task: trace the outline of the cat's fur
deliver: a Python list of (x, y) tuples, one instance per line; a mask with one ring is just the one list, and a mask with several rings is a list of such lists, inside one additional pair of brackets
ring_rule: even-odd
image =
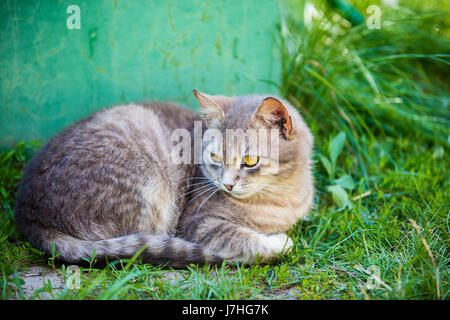
[[(297, 111), (285, 101), (275, 97), (268, 101), (281, 104), (289, 118), (280, 119), (280, 113), (274, 113), (271, 106), (261, 110), (268, 96), (254, 96), (234, 97), (210, 96), (195, 92), (204, 114), (204, 128), (272, 128), (279, 130), (279, 169), (276, 173), (262, 165), (253, 174), (235, 166), (214, 166), (207, 164), (173, 164), (170, 157), (171, 135), (174, 129), (184, 128), (193, 134), (193, 122), (203, 119), (199, 113), (168, 103), (128, 104), (100, 111), (73, 125), (54, 137), (40, 150), (27, 167), (18, 192), (15, 216), (17, 225), (32, 245), (50, 255), (53, 243), (60, 260), (70, 263), (80, 263), (83, 257), (89, 259), (95, 248), (97, 260), (132, 257), (141, 247), (146, 246), (141, 255), (145, 262), (181, 267), (191, 263), (220, 263), (224, 258), (229, 261), (254, 262), (257, 256), (268, 261), (292, 246), (292, 241), (285, 234), (289, 228), (308, 213), (313, 200), (313, 183), (311, 169), (312, 135)], [(222, 186), (223, 171), (241, 193), (234, 195)], [(201, 184), (208, 181), (212, 184)]]

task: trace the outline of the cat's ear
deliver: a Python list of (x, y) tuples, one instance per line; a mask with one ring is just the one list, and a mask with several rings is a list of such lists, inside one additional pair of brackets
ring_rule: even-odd
[(263, 100), (253, 115), (253, 118), (258, 118), (273, 126), (279, 127), (285, 139), (289, 140), (292, 139), (292, 120), (285, 106), (277, 99), (273, 97), (269, 97)]
[(195, 96), (201, 107), (202, 113), (203, 113), (203, 117), (208, 127), (213, 128), (217, 126), (217, 123), (224, 119), (224, 113), (221, 107), (215, 102), (213, 97), (209, 95), (199, 92), (194, 89), (193, 91)]

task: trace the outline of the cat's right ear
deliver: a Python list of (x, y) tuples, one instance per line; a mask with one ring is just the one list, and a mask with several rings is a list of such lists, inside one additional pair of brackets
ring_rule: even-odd
[(206, 123), (209, 128), (215, 128), (220, 121), (224, 119), (224, 113), (220, 106), (215, 102), (213, 97), (209, 95), (199, 92), (194, 89), (193, 91), (195, 96), (201, 107), (202, 113), (203, 113), (203, 117)]

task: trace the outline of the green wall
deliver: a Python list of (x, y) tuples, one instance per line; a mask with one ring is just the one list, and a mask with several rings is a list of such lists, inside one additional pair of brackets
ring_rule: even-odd
[[(0, 86), (1, 90), (0, 147), (10, 146), (20, 140), (45, 140), (70, 124), (94, 111), (110, 105), (147, 100), (171, 100), (197, 109), (192, 92), (193, 88), (213, 94), (277, 93), (280, 74), (280, 61), (277, 49), (276, 25), (279, 19), (277, 0), (219, 0), (215, 1), (187, 0), (172, 1), (152, 0), (83, 1), (31, 0), (0, 0)], [(69, 29), (65, 22), (71, 15), (65, 12), (70, 5), (79, 5), (81, 29)]]

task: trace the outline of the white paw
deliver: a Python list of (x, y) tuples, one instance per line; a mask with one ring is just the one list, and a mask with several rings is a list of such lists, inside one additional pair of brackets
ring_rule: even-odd
[(271, 235), (266, 238), (268, 238), (266, 242), (270, 251), (274, 254), (281, 253), (287, 253), (291, 250), (293, 246), (293, 242), (291, 238), (289, 238), (286, 234), (280, 233), (282, 234), (277, 234)]

